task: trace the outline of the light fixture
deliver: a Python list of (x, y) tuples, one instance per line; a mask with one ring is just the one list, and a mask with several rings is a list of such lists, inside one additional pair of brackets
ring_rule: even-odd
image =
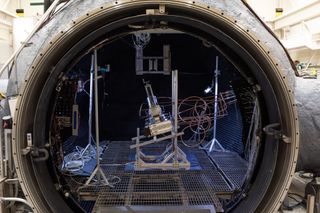
[(211, 92), (212, 91), (212, 87), (209, 87), (204, 90), (205, 94), (207, 94)]

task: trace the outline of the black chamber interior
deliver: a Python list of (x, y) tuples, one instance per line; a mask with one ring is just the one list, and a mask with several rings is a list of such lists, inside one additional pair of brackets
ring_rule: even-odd
[[(100, 136), (102, 140), (111, 140), (115, 141), (130, 140), (136, 133), (136, 128), (139, 126), (142, 130), (144, 125), (144, 120), (139, 117), (139, 110), (142, 103), (146, 103), (146, 95), (143, 80), (151, 82), (155, 94), (161, 102), (161, 97), (171, 97), (171, 75), (154, 74), (136, 75), (135, 68), (135, 50), (132, 39), (134, 37), (131, 34), (108, 44), (98, 50), (98, 65), (103, 68), (110, 64), (111, 72), (103, 73), (98, 73), (104, 77), (99, 82), (99, 98)], [(247, 85), (235, 67), (217, 50), (213, 46), (209, 47), (204, 45), (202, 40), (180, 33), (182, 34), (152, 34), (150, 42), (144, 50), (144, 55), (149, 56), (159, 56), (163, 54), (162, 51), (163, 45), (170, 45), (171, 51), (171, 68), (179, 70), (179, 99), (184, 99), (191, 96), (212, 97), (212, 94), (205, 94), (203, 90), (212, 84), (213, 75), (216, 65), (216, 56), (219, 56), (219, 68), (221, 72), (219, 76), (219, 91), (223, 92), (235, 89), (238, 96), (242, 91), (240, 90)], [(228, 118), (222, 118), (218, 125), (218, 136), (224, 146), (229, 149), (237, 152), (243, 154), (242, 134), (242, 121), (241, 110), (244, 114), (251, 113), (252, 109), (248, 109), (245, 113), (244, 108), (238, 109), (241, 104), (228, 106)], [(79, 137), (73, 139), (73, 143), (84, 146), (87, 142), (88, 134), (88, 119), (89, 97), (85, 92), (77, 93), (75, 103), (79, 105), (80, 119), (80, 133)], [(88, 53), (66, 74), (66, 77), (76, 82), (79, 80), (86, 83), (85, 90), (89, 92), (89, 83), (88, 83), (92, 54)], [(67, 113), (70, 117), (72, 103), (70, 99), (75, 91), (70, 90), (71, 85), (65, 85), (61, 92), (57, 93), (56, 102), (55, 115), (61, 115)], [(65, 142), (71, 134), (71, 129), (68, 129), (65, 133)], [(169, 114), (171, 109), (167, 108)]]

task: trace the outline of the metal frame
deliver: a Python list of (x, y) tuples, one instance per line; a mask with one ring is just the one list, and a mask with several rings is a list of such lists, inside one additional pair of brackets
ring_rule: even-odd
[(188, 207), (182, 206), (151, 206), (153, 207), (147, 206), (142, 205), (140, 206), (134, 206), (126, 207), (128, 206), (120, 207), (96, 207), (97, 212), (107, 212), (120, 213), (131, 212), (148, 213), (152, 212), (153, 213), (178, 213), (182, 212), (195, 213), (215, 213), (217, 212), (213, 206), (211, 205), (200, 205), (186, 206)]
[[(142, 47), (136, 48), (136, 55), (135, 59), (136, 63), (136, 74), (138, 75), (151, 74), (157, 74), (170, 75), (171, 65), (171, 59), (170, 46), (168, 45), (164, 45), (163, 48), (163, 56), (144, 56), (143, 53), (143, 49)], [(163, 70), (158, 70), (158, 66), (159, 60), (162, 60)], [(148, 61), (149, 69), (150, 70), (144, 70), (144, 61)]]
[[(186, 154), (178, 147), (178, 137), (184, 133), (178, 133), (178, 74), (178, 70), (172, 70), (172, 110), (173, 128), (170, 135), (165, 136), (158, 138), (155, 136), (151, 140), (141, 143), (140, 144), (140, 139), (145, 138), (142, 136), (140, 136), (140, 128), (137, 128), (137, 137), (131, 139), (136, 142), (136, 145), (131, 146), (130, 148), (136, 148), (136, 157), (135, 168), (136, 170), (153, 169), (190, 169), (190, 163), (187, 158)], [(167, 139), (171, 139), (172, 143), (168, 146), (162, 154), (158, 155), (148, 155), (144, 153), (140, 148), (147, 145), (156, 143), (167, 140)], [(163, 157), (165, 158), (160, 162), (146, 162), (145, 160), (155, 161), (155, 160)]]

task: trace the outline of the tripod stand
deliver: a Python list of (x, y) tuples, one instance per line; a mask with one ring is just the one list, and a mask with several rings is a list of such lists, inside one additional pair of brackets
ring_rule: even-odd
[(206, 90), (207, 93), (212, 92), (213, 86), (214, 88), (214, 109), (213, 128), (213, 139), (202, 148), (208, 150), (208, 152), (217, 151), (225, 151), (225, 150), (221, 144), (219, 142), (216, 137), (217, 118), (218, 116), (218, 77), (220, 74), (219, 68), (218, 65), (219, 61), (219, 57), (217, 55), (216, 60), (216, 68), (214, 72), (214, 81), (212, 81), (212, 87)]

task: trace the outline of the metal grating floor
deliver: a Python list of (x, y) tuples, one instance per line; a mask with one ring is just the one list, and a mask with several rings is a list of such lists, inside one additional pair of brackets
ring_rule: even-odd
[(234, 189), (239, 189), (242, 187), (247, 170), (248, 165), (246, 161), (240, 157), (237, 153), (231, 152), (211, 152), (210, 156), (212, 160), (215, 164), (220, 172), (225, 178), (229, 180), (231, 184)]
[[(134, 171), (133, 165), (127, 162), (132, 162), (135, 154), (135, 150), (129, 150), (130, 142), (111, 142), (109, 145), (102, 158), (102, 168), (106, 175), (112, 175), (117, 176), (122, 180), (113, 188), (106, 186), (92, 186), (84, 188), (78, 188), (86, 179), (86, 177), (68, 177), (66, 179), (73, 193), (79, 195), (80, 200), (91, 201), (96, 201), (93, 208), (92, 212), (98, 212), (110, 210), (116, 207), (155, 206), (155, 207), (168, 206), (182, 206), (186, 207), (191, 206), (213, 206), (216, 212), (224, 212), (218, 197), (223, 196), (231, 196), (234, 191), (239, 188), (246, 173), (246, 162), (235, 153), (231, 152), (219, 153), (213, 153), (209, 156), (202, 150), (194, 148), (182, 148), (185, 153), (189, 156), (194, 156), (189, 160), (191, 163), (191, 170), (156, 170)], [(166, 144), (157, 144), (152, 149), (161, 151)], [(87, 212), (91, 212), (90, 208)]]

